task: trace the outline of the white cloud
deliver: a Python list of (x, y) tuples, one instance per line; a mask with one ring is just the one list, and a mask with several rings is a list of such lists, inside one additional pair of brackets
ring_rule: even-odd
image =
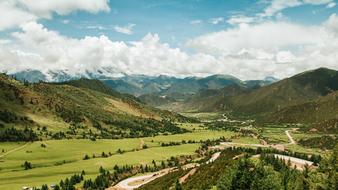
[(264, 17), (267, 16), (273, 16), (279, 12), (287, 8), (296, 7), (309, 4), (312, 5), (323, 5), (327, 4), (328, 7), (331, 2), (332, 4), (332, 0), (272, 0), (269, 5), (264, 11), (264, 13), (262, 13), (259, 15)]
[(204, 21), (200, 20), (193, 20), (189, 22), (191, 23), (189, 24), (195, 25), (200, 24)]
[(5, 29), (12, 28), (26, 22), (37, 19), (37, 16), (22, 9), (16, 8), (15, 5), (16, 5), (14, 1), (0, 1), (0, 31)]
[(69, 24), (70, 22), (71, 21), (66, 19), (61, 21), (63, 24)]
[(329, 8), (332, 8), (336, 6), (336, 3), (334, 2), (332, 2), (326, 5), (328, 6), (325, 7)]
[(250, 25), (242, 25), (241, 27), (233, 28), (218, 32), (207, 34), (193, 39), (187, 42), (187, 46), (198, 50), (199, 51), (217, 54), (235, 54), (243, 48), (260, 48), (272, 50), (278, 48), (288, 48), (300, 45), (315, 44), (320, 42), (322, 36), (318, 27), (305, 27), (303, 26), (285, 22), (267, 22), (263, 23)]
[(331, 31), (336, 35), (338, 35), (338, 17), (336, 13), (335, 13), (331, 15), (330, 15), (329, 19), (323, 24), (327, 27), (327, 29)]
[(249, 17), (242, 15), (234, 15), (236, 16), (232, 16), (227, 20), (227, 24), (228, 23), (232, 25), (235, 25), (245, 23), (245, 24), (254, 22), (255, 18), (253, 17)]
[(108, 0), (47, 0), (2, 0), (0, 3), (0, 30), (3, 30), (13, 28), (30, 21), (35, 21), (39, 19), (39, 18), (50, 19), (52, 18), (52, 14), (55, 13), (59, 15), (66, 15), (72, 12), (77, 11), (86, 11), (92, 13), (96, 13), (100, 11), (109, 11)]
[(225, 73), (233, 73), (242, 78), (260, 78), (264, 76), (271, 75), (281, 78), (289, 76), (305, 70), (321, 67), (328, 67), (338, 69), (338, 52), (335, 50), (338, 49), (338, 15), (332, 14), (326, 22), (318, 26), (306, 26), (283, 21), (267, 22), (242, 26), (204, 35), (190, 40), (186, 44), (186, 46), (193, 49), (198, 52), (208, 54), (214, 56), (217, 61), (224, 66)]
[(279, 63), (293, 63), (291, 62), (296, 61), (296, 57), (294, 56), (292, 52), (288, 51), (279, 51), (278, 53), (277, 51), (276, 58), (276, 62)]
[(112, 41), (107, 37), (103, 35), (98, 37), (92, 36), (87, 36), (81, 39), (70, 38), (63, 36), (56, 32), (48, 30), (40, 24), (34, 22), (30, 22), (22, 25), (22, 31), (12, 33), (13, 41), (10, 45), (0, 46), (0, 68), (9, 72), (14, 72), (27, 69), (37, 69), (46, 73), (50, 70), (62, 70), (71, 75), (83, 74), (87, 71), (108, 70), (114, 72), (109, 74), (120, 73), (157, 75), (157, 74), (180, 75), (205, 74), (211, 70), (205, 69), (211, 66), (215, 66), (216, 61), (211, 55), (199, 54), (189, 55), (178, 48), (171, 48), (167, 43), (161, 43), (158, 34), (148, 34), (142, 40), (128, 43)]
[(100, 25), (90, 25), (86, 26), (87, 29), (100, 30), (106, 30), (108, 29), (104, 26)]
[(338, 70), (338, 30), (337, 26), (338, 16), (334, 13), (320, 26), (307, 26), (286, 22), (268, 22), (243, 25), (222, 31), (201, 36), (191, 40), (187, 43), (188, 47), (193, 48), (195, 53), (188, 53), (179, 48), (174, 48), (162, 42), (157, 34), (149, 34), (139, 41), (129, 42), (112, 41), (106, 35), (96, 36), (87, 36), (80, 39), (65, 37), (57, 32), (46, 29), (43, 25), (32, 22), (22, 25), (21, 31), (12, 33), (12, 39), (0, 45), (0, 69), (12, 72), (28, 69), (36, 69), (46, 72), (50, 70), (62, 70), (69, 74), (82, 74), (99, 70), (113, 74), (119, 73), (157, 75), (162, 74), (180, 76), (187, 76), (191, 75), (202, 76), (213, 74), (231, 74), (243, 79), (258, 79), (267, 76), (274, 76), (280, 78), (286, 77), (306, 70), (321, 67), (329, 67)]
[(224, 18), (222, 17), (215, 17), (217, 18), (213, 18), (209, 19), (209, 23), (214, 24), (215, 25), (220, 23), (224, 21)]
[(287, 8), (294, 7), (302, 5), (302, 2), (298, 0), (273, 0), (269, 6), (264, 10), (264, 16), (272, 16), (282, 10)]
[(134, 25), (135, 27), (135, 24), (129, 23), (128, 25), (124, 26), (115, 26), (114, 29), (116, 32), (122, 33), (128, 35), (129, 35), (133, 34), (133, 30), (132, 32)]

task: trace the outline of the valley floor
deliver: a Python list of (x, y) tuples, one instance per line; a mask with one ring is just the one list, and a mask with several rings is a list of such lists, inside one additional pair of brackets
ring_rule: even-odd
[[(191, 155), (200, 145), (199, 143), (183, 144), (179, 145), (162, 147), (161, 143), (189, 141), (197, 141), (211, 139), (216, 139), (222, 137), (230, 138), (235, 133), (226, 131), (222, 132), (216, 132), (200, 128), (198, 124), (190, 124), (182, 127), (196, 129), (192, 132), (183, 134), (171, 135), (166, 135), (142, 138), (142, 139), (135, 138), (116, 140), (103, 140), (98, 139), (95, 141), (81, 139), (59, 140), (38, 141), (31, 143), (0, 143), (0, 151), (5, 150), (0, 155), (0, 189), (7, 190), (20, 189), (24, 186), (39, 186), (43, 184), (55, 184), (60, 182), (60, 180), (77, 173), (81, 173), (83, 169), (86, 173), (86, 178), (93, 178), (97, 176), (100, 165), (104, 168), (112, 170), (115, 165), (130, 165), (151, 164), (153, 159), (157, 162), (181, 155)], [(29, 161), (32, 165), (34, 169), (25, 170), (22, 166), (25, 161)], [(112, 155), (105, 158), (101, 157), (102, 152)], [(140, 150), (141, 144), (146, 144), (148, 148)], [(90, 159), (84, 160), (85, 155), (89, 155)], [(47, 147), (41, 147), (42, 143)], [(117, 153), (120, 149), (123, 153)], [(94, 154), (96, 158), (92, 158)]]
[[(200, 146), (199, 141), (203, 140), (224, 138), (232, 140), (222, 145), (237, 146), (262, 147), (274, 146), (281, 144), (289, 150), (309, 153), (326, 154), (324, 150), (303, 147), (297, 144), (297, 140), (303, 138), (304, 134), (289, 127), (279, 126), (273, 126), (267, 127), (259, 132), (260, 138), (255, 135), (244, 136), (240, 133), (226, 130), (213, 130), (203, 127), (203, 124), (184, 123), (179, 126), (191, 131), (183, 134), (169, 135), (162, 135), (153, 137), (137, 138), (131, 138), (115, 140), (99, 139), (93, 141), (86, 139), (53, 140), (43, 141), (36, 141), (32, 143), (0, 143), (0, 185), (0, 190), (7, 190), (20, 189), (24, 186), (40, 186), (43, 184), (57, 184), (63, 179), (77, 173), (78, 175), (83, 170), (86, 172), (85, 179), (94, 178), (98, 175), (100, 166), (111, 171), (115, 165), (123, 166), (127, 164), (130, 165), (151, 164), (153, 160), (158, 163), (172, 157), (176, 157), (182, 155), (193, 155)], [(26, 160), (33, 165), (33, 169), (25, 170), (22, 166)], [(181, 144), (167, 146), (163, 146), (163, 143), (170, 143), (176, 142)], [(249, 123), (239, 122), (246, 128)], [(109, 156), (102, 157), (103, 152)], [(84, 159), (87, 154), (89, 159)], [(186, 142), (191, 141), (191, 143), (181, 143)], [(267, 145), (265, 139), (269, 144)]]

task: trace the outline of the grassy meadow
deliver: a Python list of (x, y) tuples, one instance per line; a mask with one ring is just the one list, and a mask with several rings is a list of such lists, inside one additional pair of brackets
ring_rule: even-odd
[[(0, 143), (0, 150), (5, 150), (0, 155), (0, 189), (8, 190), (13, 189), (19, 189), (23, 186), (39, 186), (45, 183), (50, 184), (57, 183), (61, 180), (76, 173), (80, 173), (83, 169), (87, 173), (86, 178), (95, 177), (98, 173), (100, 166), (111, 170), (116, 165), (129, 165), (150, 164), (152, 160), (159, 161), (165, 160), (173, 156), (186, 155), (191, 155), (200, 146), (199, 143), (191, 144), (185, 144), (174, 146), (162, 147), (160, 143), (171, 142), (179, 142), (193, 140), (197, 141), (211, 139), (215, 139), (223, 136), (229, 138), (235, 134), (234, 132), (220, 131), (211, 131), (202, 129), (198, 124), (179, 124), (182, 127), (192, 131), (184, 134), (170, 135), (162, 135), (153, 137), (139, 138), (129, 138), (116, 140), (98, 139), (94, 141), (83, 139), (56, 140), (38, 141), (22, 146), (26, 143)], [(25, 170), (22, 166), (25, 160), (32, 164), (33, 169)], [(113, 154), (106, 158), (99, 157), (104, 152)], [(23, 146), (23, 147), (2, 157), (6, 152), (17, 148)], [(86, 154), (91, 158), (87, 160), (82, 160)], [(141, 149), (143, 143), (149, 147), (146, 149)], [(121, 154), (117, 153), (119, 149), (126, 152)], [(97, 158), (92, 158), (94, 154)]]
[[(179, 123), (178, 126), (191, 131), (183, 134), (167, 135), (161, 135), (152, 137), (136, 138), (129, 138), (113, 140), (105, 139), (97, 139), (94, 141), (87, 139), (49, 140), (37, 141), (30, 143), (0, 143), (0, 189), (6, 190), (19, 189), (25, 186), (39, 186), (43, 184), (52, 184), (59, 183), (60, 180), (70, 176), (83, 170), (86, 172), (85, 178), (95, 178), (101, 166), (112, 171), (115, 165), (130, 165), (151, 164), (153, 159), (157, 162), (181, 155), (192, 155), (199, 146), (199, 140), (216, 139), (222, 137), (232, 139), (232, 142), (247, 144), (259, 144), (261, 140), (247, 136), (241, 136), (238, 132), (224, 131), (216, 131), (205, 129), (201, 124), (185, 123)], [(282, 126), (268, 126), (261, 129), (260, 135), (270, 142), (285, 144), (289, 142), (284, 132), (290, 128)], [(289, 150), (309, 153), (324, 153), (320, 150), (310, 149), (297, 145), (285, 145)], [(197, 142), (192, 144), (184, 144), (162, 147), (162, 143), (189, 141)], [(291, 133), (296, 141), (308, 135), (298, 131)], [(25, 161), (31, 162), (33, 168), (25, 171), (22, 165)], [(101, 156), (102, 152), (111, 155), (105, 158)], [(84, 160), (85, 155), (89, 155), (89, 159)], [(147, 149), (142, 149), (143, 145), (147, 145)], [(118, 153), (120, 149), (123, 153)]]

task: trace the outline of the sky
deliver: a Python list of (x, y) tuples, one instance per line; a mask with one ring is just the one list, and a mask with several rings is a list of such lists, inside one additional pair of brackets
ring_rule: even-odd
[(80, 75), (89, 72), (99, 72), (109, 76), (118, 76), (122, 74), (167, 75), (180, 77), (191, 76), (205, 76), (215, 74), (229, 74), (244, 80), (253, 79), (262, 79), (268, 76), (283, 78), (308, 70), (323, 67), (338, 69), (338, 2), (333, 0), (174, 0), (13, 0), (0, 0), (0, 72), (14, 73), (25, 70), (39, 70), (44, 73), (51, 71), (62, 71), (72, 75)]

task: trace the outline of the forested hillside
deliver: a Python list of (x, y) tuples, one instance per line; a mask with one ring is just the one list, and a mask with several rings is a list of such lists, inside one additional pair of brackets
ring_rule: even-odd
[[(0, 111), (1, 139), (5, 140), (5, 136), (10, 136), (9, 141), (17, 133), (24, 133), (39, 130), (37, 136), (44, 138), (64, 138), (68, 137), (89, 138), (115, 138), (145, 136), (154, 135), (160, 133), (179, 133), (184, 131), (176, 126), (170, 121), (181, 121), (187, 118), (167, 111), (162, 111), (142, 104), (133, 96), (121, 94), (112, 90), (99, 81), (83, 79), (60, 84), (40, 83), (31, 84), (31, 83), (18, 81), (5, 75), (0, 75)], [(31, 141), (37, 138), (32, 137)]]

